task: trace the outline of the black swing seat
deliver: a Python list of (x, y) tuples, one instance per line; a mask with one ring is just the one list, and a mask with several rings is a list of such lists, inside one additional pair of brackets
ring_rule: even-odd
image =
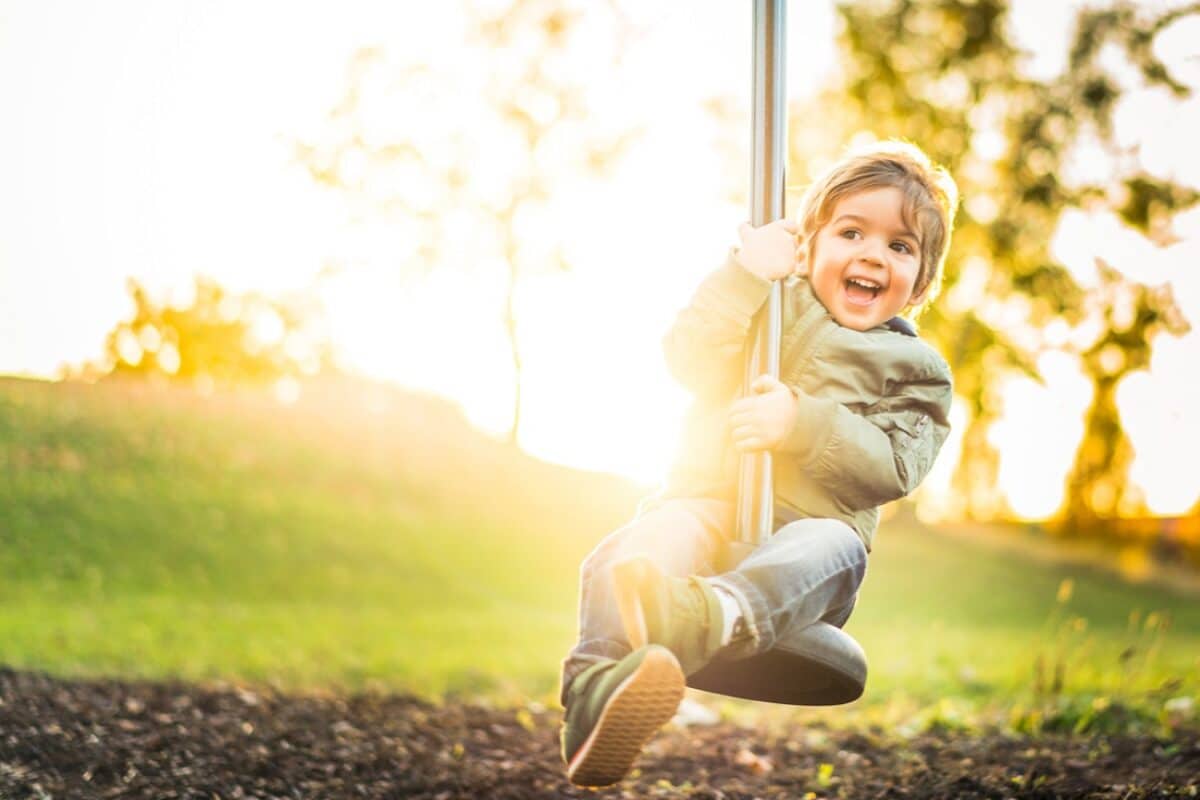
[[(800, 629), (785, 631), (770, 650), (749, 658), (733, 660), (716, 659), (687, 679), (688, 686), (696, 689), (756, 701), (795, 705), (826, 706), (852, 702), (862, 695), (867, 677), (866, 654), (857, 641), (842, 629), (821, 621)], [(728, 544), (721, 558), (725, 570), (733, 569), (755, 549), (752, 544), (734, 541)]]
[(716, 660), (688, 678), (687, 685), (696, 689), (757, 701), (796, 705), (836, 705), (850, 702), (861, 696), (865, 686), (867, 667), (865, 654), (861, 646), (846, 631), (824, 622), (818, 622), (797, 631), (791, 631), (780, 638), (771, 650), (747, 659), (733, 660)]

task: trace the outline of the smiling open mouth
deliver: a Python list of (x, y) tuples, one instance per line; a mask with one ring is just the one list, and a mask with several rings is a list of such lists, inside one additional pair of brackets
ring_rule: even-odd
[(867, 305), (874, 301), (883, 288), (880, 284), (867, 279), (852, 278), (845, 280), (845, 287), (847, 298), (851, 303), (863, 305)]

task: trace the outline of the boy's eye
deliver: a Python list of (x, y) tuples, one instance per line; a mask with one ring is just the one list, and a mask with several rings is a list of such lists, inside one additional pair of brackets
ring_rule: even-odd
[(893, 250), (905, 254), (911, 254), (913, 251), (909, 244), (903, 241), (896, 241), (892, 243)]
[(851, 239), (856, 239), (861, 237), (861, 233), (858, 229), (850, 228), (842, 231), (840, 235), (844, 238)]

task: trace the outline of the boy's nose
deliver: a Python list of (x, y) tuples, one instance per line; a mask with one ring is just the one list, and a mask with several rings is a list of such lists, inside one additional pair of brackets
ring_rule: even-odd
[(865, 263), (877, 266), (881, 266), (883, 262), (882, 255), (878, 252), (876, 248), (868, 246), (859, 255), (859, 260)]
[(883, 243), (873, 238), (868, 238), (863, 243), (862, 251), (860, 252), (859, 259), (864, 262), (879, 266), (883, 264), (885, 260), (884, 247)]

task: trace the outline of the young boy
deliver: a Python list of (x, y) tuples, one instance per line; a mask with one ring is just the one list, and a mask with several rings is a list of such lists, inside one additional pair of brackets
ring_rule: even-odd
[[(808, 188), (799, 224), (784, 220), (740, 230), (741, 246), (702, 283), (663, 341), (669, 369), (695, 396), (685, 423), (680, 454), (663, 489), (640, 506), (634, 520), (604, 539), (581, 566), (580, 640), (564, 662), (562, 700), (565, 710), (562, 743), (570, 781), (584, 786), (609, 785), (624, 777), (647, 739), (673, 715), (688, 676), (715, 658), (743, 658), (769, 649), (784, 631), (822, 621), (842, 627), (853, 610), (882, 504), (913, 492), (927, 473), (948, 433), (952, 382), (946, 362), (919, 338), (902, 313), (914, 314), (937, 293), (958, 192), (950, 176), (912, 145), (887, 141), (850, 153)], [(724, 547), (733, 535), (740, 454), (766, 450), (774, 453), (775, 533), (734, 569), (716, 575)], [(785, 279), (779, 380), (765, 374), (753, 381), (751, 396), (738, 400), (746, 339), (753, 318), (779, 279)], [(630, 641), (648, 643), (631, 652)]]

